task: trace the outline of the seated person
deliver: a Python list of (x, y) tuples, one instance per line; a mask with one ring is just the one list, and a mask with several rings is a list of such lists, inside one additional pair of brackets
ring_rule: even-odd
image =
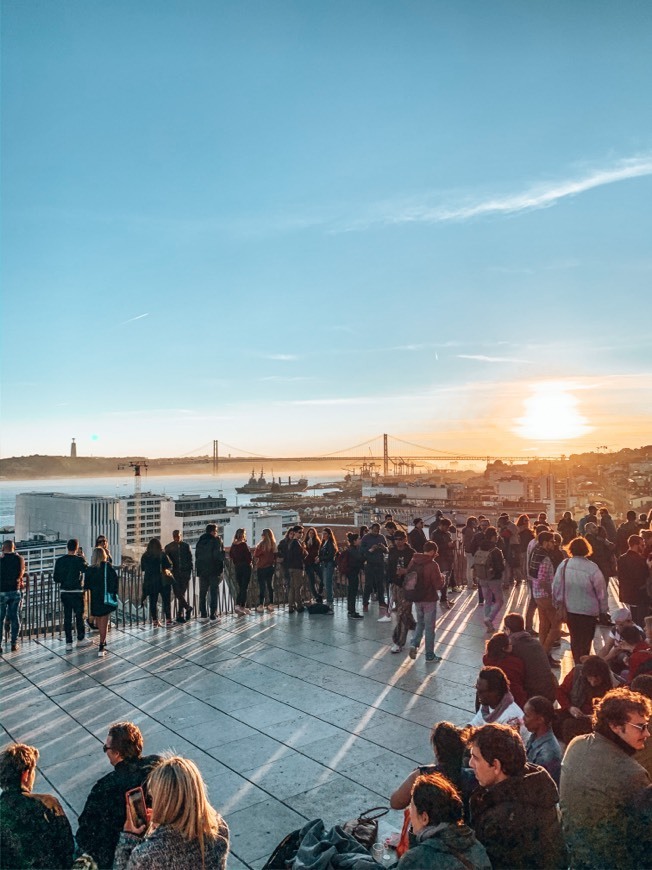
[(562, 753), (559, 743), (552, 730), (552, 724), (554, 717), (554, 708), (552, 702), (542, 696), (535, 696), (526, 702), (524, 709), (524, 725), (531, 734), (526, 744), (526, 754), (528, 762), (541, 766), (548, 772), (558, 787), (560, 782)]
[(394, 809), (403, 809), (409, 806), (414, 783), (419, 776), (439, 773), (446, 777), (455, 787), (462, 797), (466, 811), (471, 793), (477, 785), (477, 781), (472, 771), (464, 765), (464, 757), (466, 750), (465, 731), (448, 722), (441, 722), (433, 726), (430, 738), (437, 764), (421, 766), (412, 771), (404, 781), (391, 795), (390, 806)]
[(523, 661), (512, 654), (512, 646), (510, 637), (503, 632), (497, 632), (487, 641), (485, 654), (482, 661), (485, 666), (494, 666), (502, 669), (509, 681), (512, 694), (519, 707), (523, 708), (527, 697), (524, 686), (525, 668)]
[(574, 667), (567, 675), (558, 689), (557, 698), (560, 708), (556, 713), (554, 727), (555, 733), (566, 745), (575, 737), (581, 734), (589, 734), (592, 730), (592, 719), (595, 701), (600, 699), (615, 686), (615, 680), (606, 661), (595, 655), (586, 657), (584, 662)]
[[(652, 674), (642, 674), (634, 678), (630, 686), (631, 690), (645, 696), (652, 701)], [(648, 738), (645, 744), (644, 748), (638, 750), (634, 756), (634, 758), (648, 773), (652, 782), (652, 738)]]
[(512, 654), (522, 660), (525, 668), (524, 686), (528, 697), (540, 694), (554, 702), (558, 685), (557, 679), (551, 669), (549, 658), (540, 642), (525, 630), (525, 622), (522, 615), (515, 612), (510, 612), (504, 618), (503, 624), (505, 633), (509, 635), (512, 643)]
[(627, 657), (626, 662), (626, 670), (621, 673), (628, 683), (631, 683), (632, 679), (640, 673), (648, 672), (648, 667), (642, 668), (644, 664), (652, 659), (652, 646), (648, 643), (647, 639), (641, 639), (636, 626), (633, 625), (629, 626), (624, 626), (621, 632), (621, 639), (618, 645), (619, 649), (623, 651)]
[(32, 792), (39, 753), (35, 747), (17, 743), (4, 749), (0, 755), (0, 785), (2, 792), (0, 799), (0, 826), (2, 849), (0, 864), (3, 868), (31, 867), (40, 868), (71, 867), (74, 843), (70, 824), (58, 800), (50, 794), (36, 794)]
[[(626, 607), (615, 609), (611, 614), (611, 618), (614, 624), (603, 647), (598, 651), (598, 655), (608, 663), (612, 671), (617, 675), (621, 675), (622, 671), (626, 669), (626, 653), (619, 646), (621, 639), (621, 630), (626, 626), (634, 625), (630, 610)], [(644, 638), (644, 630), (638, 626), (635, 626), (640, 633), (640, 639)]]
[(480, 707), (469, 724), (474, 727), (478, 727), (492, 723), (508, 725), (515, 729), (525, 741), (529, 735), (523, 724), (523, 711), (515, 702), (510, 690), (509, 681), (502, 670), (496, 667), (485, 667), (480, 672), (475, 686)]
[(438, 868), (445, 870), (491, 870), (491, 865), (485, 849), (477, 840), (474, 833), (463, 821), (463, 809), (461, 797), (448, 780), (440, 774), (419, 775), (413, 785), (410, 806), (411, 831), (409, 837), (410, 843), (408, 851), (402, 856), (398, 864), (399, 870), (434, 870)]

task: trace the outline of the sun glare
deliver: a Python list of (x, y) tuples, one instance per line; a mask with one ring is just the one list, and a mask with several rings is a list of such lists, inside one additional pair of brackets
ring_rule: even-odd
[(522, 438), (540, 441), (560, 441), (577, 438), (588, 433), (591, 429), (586, 418), (579, 413), (577, 399), (568, 385), (556, 382), (543, 382), (532, 387), (530, 396), (524, 400), (524, 415), (516, 420), (517, 426), (513, 431)]

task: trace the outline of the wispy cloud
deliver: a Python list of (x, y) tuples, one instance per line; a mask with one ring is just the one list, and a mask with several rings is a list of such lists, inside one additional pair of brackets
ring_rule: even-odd
[(311, 380), (313, 379), (306, 376), (290, 376), (274, 375), (270, 375), (259, 378), (260, 381), (267, 382), (295, 382)]
[(281, 361), (295, 361), (299, 359), (298, 355), (291, 354), (287, 354), (280, 353), (276, 354), (268, 354), (263, 357), (270, 360)]
[(120, 325), (124, 325), (144, 318), (150, 315), (148, 314), (150, 313), (145, 313), (128, 319), (122, 322)]
[(586, 170), (579, 176), (532, 185), (520, 192), (493, 196), (474, 201), (470, 200), (451, 204), (443, 203), (435, 205), (421, 201), (399, 202), (380, 204), (374, 209), (375, 213), (365, 218), (361, 218), (346, 225), (343, 230), (362, 230), (375, 224), (433, 223), (463, 221), (483, 216), (511, 214), (549, 207), (568, 197), (572, 197), (598, 187), (634, 178), (652, 175), (652, 154), (618, 160), (610, 166)]
[(491, 363), (519, 363), (526, 364), (532, 361), (508, 357), (503, 357), (474, 354), (458, 354), (456, 358)]

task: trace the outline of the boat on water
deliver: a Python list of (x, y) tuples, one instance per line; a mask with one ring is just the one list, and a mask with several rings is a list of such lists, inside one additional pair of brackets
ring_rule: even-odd
[(287, 483), (283, 483), (279, 477), (278, 481), (273, 477), (271, 483), (268, 483), (264, 476), (264, 472), (262, 468), (258, 478), (255, 477), (255, 469), (252, 469), (252, 474), (247, 484), (241, 487), (236, 487), (236, 493), (274, 493), (274, 494), (303, 492), (307, 490), (309, 481), (305, 478), (301, 478), (294, 482), (288, 476)]

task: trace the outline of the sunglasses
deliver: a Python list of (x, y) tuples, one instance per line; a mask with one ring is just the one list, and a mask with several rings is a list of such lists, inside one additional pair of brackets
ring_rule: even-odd
[(650, 722), (641, 723), (637, 723), (627, 722), (624, 726), (630, 725), (635, 728), (641, 733), (647, 732), (650, 733)]

